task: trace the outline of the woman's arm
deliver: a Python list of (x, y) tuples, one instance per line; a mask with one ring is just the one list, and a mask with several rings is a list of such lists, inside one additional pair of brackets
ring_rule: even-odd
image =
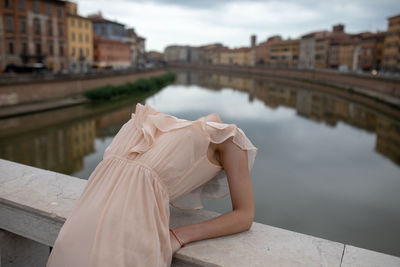
[(254, 195), (248, 167), (248, 158), (247, 151), (242, 149), (232, 142), (232, 136), (218, 146), (221, 157), (221, 162), (227, 175), (232, 205), (232, 211), (220, 215), (214, 218), (199, 223), (178, 227), (174, 229), (176, 234), (185, 244), (196, 241), (211, 238), (238, 233), (249, 229), (252, 224), (254, 216)]

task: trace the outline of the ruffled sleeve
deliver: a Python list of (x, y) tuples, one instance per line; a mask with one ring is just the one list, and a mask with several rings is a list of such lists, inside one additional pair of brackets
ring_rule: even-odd
[[(221, 198), (226, 197), (229, 193), (229, 186), (227, 176), (223, 168), (218, 173), (207, 182), (201, 185), (190, 192), (174, 200), (171, 204), (175, 207), (182, 210), (195, 210), (204, 208), (201, 201), (202, 198)], [(244, 133), (244, 131), (235, 124), (229, 124), (212, 121), (206, 121), (206, 129), (210, 138), (210, 142), (218, 144), (223, 142), (233, 136), (232, 142), (238, 146), (243, 150), (246, 150), (248, 154), (248, 163), (249, 173), (251, 173), (258, 150)]]
[(131, 118), (132, 118), (137, 129), (141, 132), (143, 137), (139, 143), (129, 149), (129, 153), (143, 153), (147, 151), (155, 142), (157, 130), (161, 131), (166, 132), (176, 129), (186, 127), (194, 123), (187, 120), (181, 119), (171, 115), (160, 112), (156, 110), (148, 104), (143, 105), (137, 102), (136, 108), (136, 112), (131, 114)]

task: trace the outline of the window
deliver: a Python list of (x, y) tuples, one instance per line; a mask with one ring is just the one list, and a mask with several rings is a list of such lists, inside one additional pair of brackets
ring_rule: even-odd
[(90, 35), (86, 34), (86, 41), (88, 44), (89, 40), (89, 36)]
[(80, 20), (78, 20), (78, 26), (80, 29), (82, 25), (82, 21)]
[(73, 22), (75, 22), (74, 19), (71, 19), (71, 26), (74, 26), (75, 23)]
[(89, 48), (86, 48), (86, 56), (89, 57)]
[(34, 33), (36, 34), (40, 34), (40, 24), (39, 19), (35, 18), (34, 21)]
[(26, 33), (26, 24), (25, 17), (20, 17), (20, 32), (22, 33)]
[(72, 47), (72, 49), (71, 56), (75, 56), (75, 47)]
[(13, 32), (14, 26), (13, 28), (14, 20), (13, 22), (13, 17), (9, 15), (7, 15), (6, 18), (6, 27), (8, 32)]
[(64, 54), (64, 49), (63, 45), (60, 45), (59, 50), (59, 56), (63, 56)]
[(37, 55), (41, 55), (41, 46), (40, 42), (36, 42), (35, 47), (36, 56)]
[(82, 35), (83, 34), (79, 33), (79, 42), (82, 42)]
[(33, 3), (33, 9), (35, 13), (39, 13), (39, 1), (38, 0), (34, 0)]
[(24, 10), (25, 8), (25, 4), (24, 6), (25, 2), (24, 0), (19, 0), (18, 2), (18, 6), (19, 10)]
[(49, 46), (49, 53), (52, 57), (54, 55), (54, 51), (53, 44), (50, 43)]
[(75, 34), (73, 31), (71, 34), (71, 40), (74, 41), (75, 41)]
[(101, 34), (105, 35), (106, 32), (105, 25), (102, 25), (101, 28)]
[(61, 17), (63, 16), (63, 11), (61, 6), (59, 6), (58, 9), (58, 16)]
[(52, 14), (52, 7), (50, 3), (48, 3), (47, 6), (47, 14), (50, 15)]
[(10, 0), (5, 0), (5, 8), (11, 8), (12, 6), (11, 5), (12, 1)]
[(52, 22), (51, 20), (48, 20), (47, 24), (48, 28), (48, 35), (51, 36), (53, 35), (53, 31)]
[(62, 37), (63, 35), (63, 24), (61, 23), (59, 23), (58, 27), (59, 25), (59, 36)]
[(22, 47), (21, 52), (24, 56), (25, 55), (27, 54), (27, 43), (24, 39), (22, 42), (22, 44), (21, 49)]
[(79, 58), (83, 58), (84, 57), (83, 53), (83, 49), (81, 47), (79, 50)]
[(8, 53), (12, 55), (14, 54), (14, 42), (11, 38), (9, 41), (8, 39)]
[(88, 22), (86, 20), (85, 24), (85, 28), (88, 29)]

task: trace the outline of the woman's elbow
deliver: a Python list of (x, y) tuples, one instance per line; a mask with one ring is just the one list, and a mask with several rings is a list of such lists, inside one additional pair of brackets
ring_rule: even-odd
[(241, 225), (242, 231), (245, 231), (250, 229), (252, 225), (254, 218), (254, 212), (243, 212), (242, 215)]

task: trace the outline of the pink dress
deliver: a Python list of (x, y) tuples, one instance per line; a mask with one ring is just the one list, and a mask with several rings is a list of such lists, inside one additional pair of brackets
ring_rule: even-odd
[(124, 124), (105, 152), (103, 159), (92, 173), (72, 213), (67, 219), (60, 231), (47, 263), (47, 267), (83, 267), (170, 266), (172, 259), (172, 249), (170, 245), (169, 222), (170, 211), (169, 204), (181, 209), (193, 210), (202, 208), (201, 197), (212, 197), (217, 198), (226, 196), (229, 192), (226, 175), (221, 166), (209, 161), (207, 154), (210, 142), (220, 143), (232, 136), (235, 144), (248, 151), (249, 171), (253, 165), (257, 150), (241, 129), (234, 124), (230, 124), (208, 121), (206, 116), (194, 121), (183, 120), (157, 111), (148, 104), (143, 105), (138, 103), (131, 119)]

